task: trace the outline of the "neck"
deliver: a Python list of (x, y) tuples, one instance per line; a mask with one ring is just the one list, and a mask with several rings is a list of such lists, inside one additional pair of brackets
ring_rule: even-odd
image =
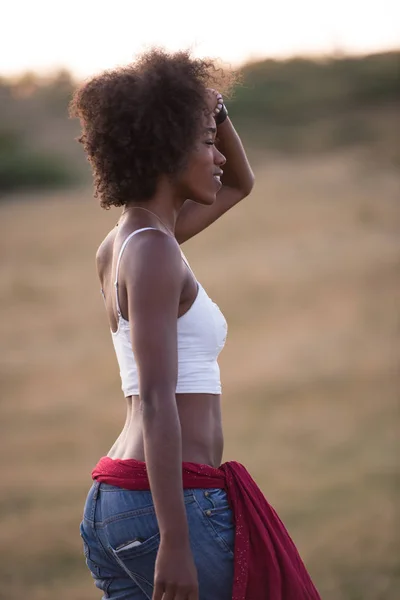
[[(158, 218), (168, 229), (171, 233), (175, 232), (176, 221), (180, 210), (186, 199), (177, 196), (175, 191), (169, 182), (160, 181), (154, 196), (148, 200), (133, 202), (127, 202), (124, 209), (127, 213), (147, 215), (155, 220)], [(145, 211), (141, 211), (129, 210), (135, 208), (144, 208)], [(144, 212), (149, 211), (157, 217), (152, 217), (149, 212)]]

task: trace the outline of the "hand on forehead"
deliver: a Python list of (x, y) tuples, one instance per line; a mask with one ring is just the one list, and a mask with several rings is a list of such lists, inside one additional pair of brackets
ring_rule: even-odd
[(221, 94), (216, 90), (212, 88), (207, 88), (206, 93), (206, 103), (211, 113), (214, 118), (221, 108), (223, 103), (223, 99)]

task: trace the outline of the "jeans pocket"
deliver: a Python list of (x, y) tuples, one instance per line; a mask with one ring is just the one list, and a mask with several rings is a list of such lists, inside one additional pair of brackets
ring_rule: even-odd
[(234, 527), (232, 509), (228, 506), (224, 507), (220, 507), (212, 509), (208, 509), (203, 512), (205, 517), (217, 536), (223, 543), (227, 550), (233, 555), (234, 553), (235, 525)]
[(151, 599), (153, 591), (154, 574), (156, 558), (160, 542), (160, 535), (158, 531), (156, 534), (145, 540), (135, 538), (124, 543), (115, 548), (109, 547), (119, 565), (125, 572), (138, 586), (149, 599)]
[(112, 551), (115, 556), (121, 559), (130, 560), (143, 556), (158, 549), (160, 541), (160, 533), (158, 532), (146, 540), (143, 540), (136, 538), (133, 540), (128, 541), (120, 545), (114, 549), (112, 547)]
[(210, 536), (224, 552), (233, 557), (234, 552), (235, 528), (232, 510), (228, 504), (226, 493), (222, 490), (196, 490), (195, 496), (196, 500), (196, 510)]
[(226, 491), (222, 489), (209, 489), (205, 491), (204, 496), (207, 499), (209, 506), (206, 507), (212, 509), (217, 508), (229, 509), (229, 504)]

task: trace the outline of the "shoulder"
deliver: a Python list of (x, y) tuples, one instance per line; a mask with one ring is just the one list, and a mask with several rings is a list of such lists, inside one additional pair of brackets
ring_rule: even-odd
[(160, 230), (153, 229), (138, 233), (130, 239), (124, 251), (120, 267), (120, 272), (126, 283), (130, 282), (133, 284), (139, 280), (150, 280), (156, 278), (162, 280), (167, 277), (172, 280), (179, 281), (183, 273), (182, 264), (182, 257), (180, 248), (176, 239)]

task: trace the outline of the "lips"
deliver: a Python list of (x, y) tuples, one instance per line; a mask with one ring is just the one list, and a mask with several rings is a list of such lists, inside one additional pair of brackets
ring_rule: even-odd
[(219, 184), (217, 185), (222, 186), (221, 177), (223, 173), (222, 171), (218, 171), (218, 172), (214, 174), (214, 180)]
[(222, 187), (222, 183), (220, 179), (220, 176), (218, 175), (214, 175), (214, 179), (218, 187), (220, 188)]

